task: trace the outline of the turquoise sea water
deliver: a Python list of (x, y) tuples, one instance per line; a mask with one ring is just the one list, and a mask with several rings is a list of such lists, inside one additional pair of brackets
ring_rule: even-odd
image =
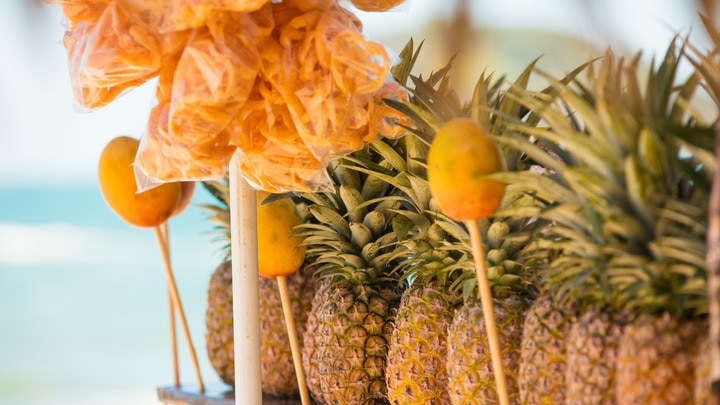
[[(0, 404), (157, 404), (155, 387), (172, 383), (168, 302), (163, 265), (153, 231), (131, 227), (116, 217), (105, 204), (96, 186), (83, 188), (0, 188)], [(183, 214), (169, 221), (172, 265), (205, 381), (212, 383), (218, 380), (208, 362), (204, 345), (204, 319), (206, 290), (210, 275), (221, 259), (219, 245), (209, 233), (212, 225), (197, 205), (212, 202), (212, 197), (197, 186), (192, 204)], [(178, 342), (182, 383), (195, 384), (195, 377), (183, 336), (178, 328)]]

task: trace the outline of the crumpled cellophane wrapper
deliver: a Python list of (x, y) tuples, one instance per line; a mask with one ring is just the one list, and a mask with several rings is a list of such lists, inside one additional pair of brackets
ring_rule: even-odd
[(182, 50), (188, 36), (188, 32), (177, 32), (161, 35), (158, 30), (166, 1), (116, 0), (104, 2), (82, 1), (78, 3), (65, 0), (62, 3), (64, 10), (69, 9), (74, 13), (68, 19), (70, 23), (65, 35), (64, 44), (68, 53), (68, 64), (73, 92), (75, 107), (78, 111), (88, 112), (107, 105), (125, 92), (142, 84), (157, 75), (161, 67), (168, 57)]
[[(332, 188), (326, 167), (330, 160), (361, 148), (378, 136), (395, 137), (402, 133), (401, 123), (407, 123), (407, 118), (382, 102), (384, 98), (405, 99), (406, 91), (389, 77), (390, 58), (384, 47), (365, 38), (358, 18), (332, 0), (171, 0), (149, 1), (136, 0), (82, 1), (60, 0), (70, 22), (65, 39), (75, 98), (88, 111), (107, 104), (124, 92), (158, 75), (155, 106), (151, 111), (135, 164), (140, 191), (168, 181), (215, 179), (224, 175), (232, 156), (238, 152), (241, 173), (255, 187), (273, 192), (322, 190)], [(384, 9), (397, 1), (363, 2), (365, 9)]]

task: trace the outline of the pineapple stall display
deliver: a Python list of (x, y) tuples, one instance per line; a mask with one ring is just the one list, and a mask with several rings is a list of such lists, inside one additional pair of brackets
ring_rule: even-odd
[[(308, 385), (313, 396), (320, 403), (335, 404), (386, 403), (385, 367), (390, 328), (400, 297), (398, 281), (390, 274), (395, 233), (387, 220), (391, 215), (394, 200), (384, 194), (390, 189), (367, 175), (343, 168), (342, 158), (330, 172), (337, 183), (336, 192), (302, 194), (309, 201), (307, 209), (315, 221), (308, 221), (300, 226), (307, 248), (308, 261), (313, 263), (318, 280), (311, 324), (307, 326), (305, 334), (303, 349), (304, 361), (310, 368), (306, 370)], [(369, 147), (349, 155), (372, 154)]]
[[(88, 111), (108, 104), (124, 91), (161, 75), (143, 146), (135, 157), (136, 173), (158, 183), (222, 177), (235, 153), (244, 176), (254, 187), (279, 193), (267, 199), (267, 206), (283, 201), (286, 213), (301, 208), (303, 223), (259, 215), (259, 230), (285, 229), (284, 239), (260, 250), (261, 273), (278, 264), (305, 268), (289, 277), (308, 386), (317, 402), (330, 404), (501, 403), (507, 387), (512, 403), (687, 403), (707, 397), (697, 360), (707, 331), (707, 238), (709, 185), (716, 162), (711, 149), (711, 121), (692, 105), (699, 88), (713, 89), (712, 72), (704, 60), (690, 60), (700, 73), (678, 81), (683, 54), (673, 43), (657, 67), (653, 64), (642, 83), (639, 55), (628, 61), (609, 53), (588, 68), (588, 81), (577, 79), (585, 64), (541, 92), (526, 89), (534, 62), (511, 84), (481, 76), (470, 104), (461, 106), (447, 86), (446, 68), (426, 79), (408, 74), (418, 54), (404, 51), (391, 81), (387, 74), (390, 59), (382, 46), (365, 39), (358, 18), (332, 1), (249, 1), (245, 8), (163, 8), (159, 2), (94, 2), (87, 15), (73, 14), (73, 1), (59, 1), (70, 19), (65, 40), (76, 103)], [(263, 279), (260, 285), (262, 390), (276, 396), (297, 396), (298, 384), (276, 284)], [(221, 380), (234, 384), (231, 260), (226, 256), (210, 279), (206, 318), (208, 355)], [(482, 132), (483, 152), (461, 157), (454, 144), (438, 154), (446, 161), (459, 160), (462, 175), (443, 179), (451, 187), (433, 193), (431, 145), (449, 127), (468, 142), (480, 139), (467, 128)], [(465, 197), (462, 203), (488, 203), (489, 209), (479, 212), (486, 246), (477, 246), (476, 231), (458, 220), (477, 219), (448, 209), (445, 199), (479, 178), (488, 193)], [(231, 237), (227, 183), (205, 183), (221, 204), (209, 209), (228, 241)], [(475, 298), (485, 279), (473, 276), (478, 262), (487, 261), (493, 308)], [(403, 1), (353, 2), (361, 10), (384, 11)], [(303, 246), (278, 257), (272, 250), (298, 236)], [(499, 335), (502, 374), (493, 345)], [(501, 157), (487, 152), (501, 145)], [(223, 78), (212, 83), (208, 71)]]

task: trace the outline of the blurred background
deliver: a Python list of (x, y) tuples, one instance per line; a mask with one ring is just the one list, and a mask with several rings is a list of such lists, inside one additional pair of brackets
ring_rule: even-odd
[[(172, 384), (167, 301), (162, 262), (152, 231), (129, 227), (107, 208), (96, 185), (97, 159), (106, 142), (119, 135), (141, 136), (153, 101), (154, 83), (150, 82), (97, 111), (87, 114), (74, 112), (62, 37), (64, 30), (60, 8), (38, 0), (9, 0), (0, 5), (0, 404), (156, 404), (156, 386)], [(644, 64), (661, 57), (675, 35), (687, 36), (701, 49), (707, 41), (697, 14), (701, 11), (718, 20), (713, 1), (663, 0), (606, 0), (602, 2), (571, 0), (454, 0), (409, 0), (397, 10), (385, 13), (359, 13), (367, 36), (398, 53), (410, 37), (425, 42), (416, 74), (427, 74), (444, 66), (451, 55), (458, 53), (453, 79), (459, 95), (467, 97), (483, 70), (514, 79), (528, 63), (541, 56), (537, 67), (559, 77), (611, 47), (617, 54), (630, 56), (642, 50)], [(169, 223), (172, 263), (205, 380), (218, 381), (207, 360), (204, 345), (204, 318), (206, 290), (210, 275), (221, 260), (220, 247), (209, 233), (212, 227), (198, 206), (213, 199), (198, 186), (190, 209)], [(183, 340), (179, 340), (182, 382), (194, 384), (194, 376)]]

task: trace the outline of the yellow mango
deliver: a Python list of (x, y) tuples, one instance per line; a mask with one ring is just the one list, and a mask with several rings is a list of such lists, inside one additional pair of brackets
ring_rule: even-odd
[(492, 137), (486, 135), (480, 123), (464, 118), (456, 118), (443, 125), (437, 133), (432, 143), (428, 156), (428, 179), (432, 195), (441, 211), (451, 218), (459, 221), (474, 220), (488, 217), (493, 214), (501, 202), (505, 189), (505, 183), (485, 178), (486, 175), (505, 170), (504, 160)]
[(301, 246), (302, 237), (293, 235), (295, 231), (294, 227), (302, 223), (292, 199), (286, 198), (265, 204), (261, 203), (269, 194), (263, 191), (257, 191), (258, 269), (261, 276), (271, 278), (290, 275), (301, 267), (305, 258), (305, 246)]
[(181, 183), (166, 183), (138, 194), (133, 165), (140, 141), (129, 136), (119, 136), (110, 141), (103, 150), (99, 159), (98, 176), (101, 193), (109, 206), (120, 218), (132, 225), (139, 227), (154, 227), (163, 223), (171, 216), (178, 206), (181, 198)]

